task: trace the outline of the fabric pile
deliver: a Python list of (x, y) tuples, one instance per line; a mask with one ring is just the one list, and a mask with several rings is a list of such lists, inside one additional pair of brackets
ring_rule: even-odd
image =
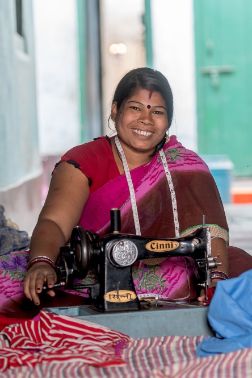
[(9, 253), (12, 251), (21, 250), (27, 248), (28, 248), (30, 240), (27, 232), (18, 230), (16, 225), (7, 220), (4, 213), (5, 211), (4, 207), (0, 204), (0, 255), (4, 255)]
[(209, 307), (208, 318), (210, 324), (217, 336), (204, 339), (197, 347), (197, 355), (201, 357), (237, 351), (238, 349), (252, 348), (252, 270), (248, 270), (236, 278), (218, 282), (214, 295)]
[[(28, 251), (14, 251), (0, 256), (0, 312), (1, 316), (5, 315), (7, 317), (16, 318), (20, 315), (17, 312), (17, 308), (15, 304), (18, 303), (23, 296), (23, 281), (27, 267), (28, 255)], [(0, 325), (1, 327), (1, 320)]]
[[(221, 378), (243, 378), (252, 376), (252, 368), (251, 364), (252, 356), (252, 349), (245, 349), (226, 354), (220, 354), (203, 358), (197, 357), (195, 350), (197, 344), (202, 340), (201, 336), (188, 337), (184, 336), (168, 336), (166, 337), (158, 337), (130, 340), (127, 347), (123, 349), (122, 356), (125, 364), (109, 366), (96, 366), (85, 363), (85, 359), (60, 360), (52, 360), (38, 363), (34, 366), (30, 366), (26, 364), (0, 372), (0, 378), (12, 378), (16, 377), (21, 378), (33, 377), (40, 378), (50, 378), (54, 377), (61, 378), (103, 378), (107, 377), (112, 378), (144, 378), (148, 377), (155, 378)], [(85, 352), (92, 355), (93, 345)], [(82, 324), (85, 328), (86, 323)]]
[(18, 230), (17, 226), (5, 217), (5, 208), (0, 204), (0, 313), (1, 317), (0, 324), (0, 328), (6, 324), (19, 320), (16, 303), (23, 297), (23, 281), (26, 270), (29, 253), (25, 249), (29, 246), (30, 240), (27, 232)]
[(20, 324), (15, 324), (4, 328), (0, 335), (0, 372), (12, 368), (23, 366), (27, 366), (32, 367), (40, 363), (47, 363), (52, 362), (56, 363), (76, 361), (92, 366), (101, 367), (124, 364), (121, 354), (123, 349), (130, 341), (129, 337), (116, 331), (112, 331), (105, 327), (96, 325), (92, 323), (75, 319), (65, 316), (59, 316), (42, 310), (38, 320), (29, 320)]

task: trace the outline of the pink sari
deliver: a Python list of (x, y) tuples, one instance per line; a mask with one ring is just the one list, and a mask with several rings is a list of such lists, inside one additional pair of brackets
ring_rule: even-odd
[[(172, 177), (176, 195), (181, 236), (187, 235), (202, 225), (203, 216), (206, 215), (206, 222), (211, 228), (217, 237), (227, 238), (227, 225), (224, 211), (216, 185), (205, 163), (193, 152), (184, 148), (177, 140), (175, 136), (171, 136), (169, 140), (164, 146), (164, 150)], [(162, 163), (157, 153), (149, 163), (132, 170), (131, 174), (135, 192), (142, 236), (155, 237), (175, 237), (175, 232), (171, 198), (169, 188)], [(133, 273), (135, 288), (139, 297), (157, 297), (161, 299), (180, 300), (188, 300), (196, 297), (195, 284), (195, 267), (193, 262), (190, 258), (182, 257), (172, 257), (164, 260), (158, 259), (151, 261), (147, 260), (136, 263), (133, 268)], [(121, 208), (122, 233), (135, 234), (135, 230), (128, 187), (124, 173), (111, 180), (91, 194), (85, 206), (79, 223), (83, 228), (97, 233), (101, 236), (109, 232), (110, 222), (110, 208)]]

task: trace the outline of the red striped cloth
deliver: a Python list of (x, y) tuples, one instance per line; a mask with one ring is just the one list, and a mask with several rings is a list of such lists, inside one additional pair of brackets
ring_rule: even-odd
[(122, 350), (128, 343), (130, 339), (129, 337), (116, 331), (109, 330), (108, 328), (84, 321), (65, 316), (61, 316), (42, 311), (38, 321), (28, 320), (20, 324), (15, 324), (5, 327), (0, 334), (0, 371), (25, 365), (31, 367), (39, 363), (49, 362), (60, 363), (72, 361), (76, 361), (94, 366), (107, 366), (124, 364), (121, 354)]
[(60, 362), (58, 361), (43, 362), (32, 367), (27, 366), (23, 366), (0, 373), (0, 378), (26, 378), (30, 377), (35, 378), (84, 378), (103, 378), (107, 377), (112, 378), (196, 378), (237, 378), (252, 377), (252, 349), (244, 349), (230, 353), (201, 358), (197, 357), (195, 350), (196, 345), (202, 340), (202, 337), (170, 336), (166, 337), (158, 337), (134, 340), (131, 340), (128, 347), (123, 350), (122, 356), (126, 363), (125, 365), (121, 365), (106, 367), (97, 367), (85, 364), (81, 360), (65, 361)]

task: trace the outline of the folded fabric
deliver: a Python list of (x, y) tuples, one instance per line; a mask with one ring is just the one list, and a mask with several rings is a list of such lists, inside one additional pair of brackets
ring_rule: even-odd
[(197, 356), (206, 356), (221, 353), (226, 353), (245, 348), (252, 348), (252, 269), (235, 278), (218, 282), (215, 294), (210, 304), (208, 314), (208, 320), (216, 336), (204, 339), (197, 347)]
[(39, 363), (48, 362), (56, 362), (77, 361), (89, 365), (100, 367), (125, 364), (121, 357), (122, 349), (126, 346), (130, 339), (128, 336), (99, 325), (65, 316), (60, 316), (45, 311), (41, 311), (39, 320), (29, 320), (22, 323), (5, 327), (0, 334), (0, 372), (8, 369), (26, 365), (31, 367)]

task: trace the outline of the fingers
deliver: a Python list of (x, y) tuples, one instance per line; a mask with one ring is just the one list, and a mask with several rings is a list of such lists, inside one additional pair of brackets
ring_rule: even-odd
[(206, 294), (204, 289), (202, 289), (198, 298), (197, 299), (202, 305), (206, 305), (207, 303), (207, 299)]
[(212, 286), (207, 288), (207, 291), (203, 290), (201, 290), (200, 295), (197, 299), (201, 304), (205, 305), (209, 305), (213, 297), (215, 290), (215, 286)]
[[(34, 302), (36, 305), (40, 305), (40, 300), (39, 295), (42, 291), (45, 284), (49, 288), (53, 287), (57, 280), (57, 276), (53, 268), (49, 266), (44, 264), (42, 267), (41, 265), (35, 266), (35, 265), (30, 269), (28, 271), (25, 278), (24, 283), (24, 292), (27, 298)], [(55, 296), (55, 292), (53, 290), (49, 290), (48, 293), (51, 296)]]
[(198, 301), (203, 303), (204, 302), (206, 301), (206, 296), (204, 295), (202, 295), (197, 298)]
[(47, 277), (47, 281), (46, 279), (47, 285), (48, 288), (52, 288), (55, 284), (56, 282), (56, 278), (57, 278), (55, 274), (55, 271), (54, 274), (48, 274)]
[(49, 296), (54, 297), (56, 295), (54, 290), (48, 290), (47, 293)]

